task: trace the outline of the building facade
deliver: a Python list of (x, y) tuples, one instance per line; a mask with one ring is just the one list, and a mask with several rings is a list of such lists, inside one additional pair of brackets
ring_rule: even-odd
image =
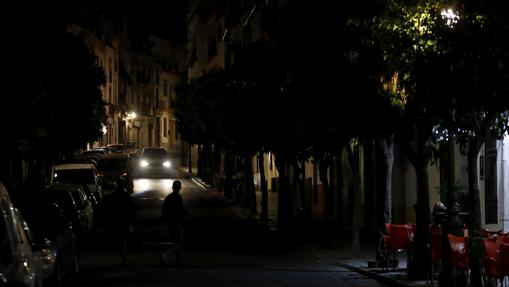
[[(148, 146), (160, 146), (169, 150), (174, 149), (178, 142), (172, 105), (175, 101), (175, 86), (180, 80), (180, 73), (185, 57), (185, 48), (174, 46), (170, 41), (144, 31), (130, 29), (129, 17), (125, 13), (120, 17), (109, 18), (102, 14), (91, 17), (92, 11), (84, 9), (83, 15), (74, 22), (68, 24), (68, 32), (81, 36), (90, 49), (97, 56), (97, 64), (104, 70), (106, 82), (101, 89), (106, 106), (107, 122), (103, 130), (103, 137), (88, 147), (89, 148), (118, 143), (133, 143), (139, 149)], [(88, 19), (98, 19), (93, 21)]]

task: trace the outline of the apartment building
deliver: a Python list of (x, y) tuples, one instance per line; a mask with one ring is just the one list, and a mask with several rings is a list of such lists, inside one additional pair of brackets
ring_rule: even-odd
[[(130, 23), (126, 12), (121, 16), (109, 17), (102, 14), (97, 15), (85, 8), (82, 12), (83, 16), (72, 23), (68, 23), (68, 32), (81, 36), (96, 56), (98, 66), (102, 67), (105, 73), (106, 83), (101, 89), (106, 106), (107, 122), (103, 130), (103, 136), (92, 146), (104, 146), (111, 143), (134, 142), (138, 148), (149, 146), (160, 146), (170, 149), (174, 149), (177, 142), (177, 133), (171, 105), (175, 100), (175, 87), (180, 78), (179, 72), (185, 59), (185, 49), (175, 46), (168, 40), (138, 29), (130, 29)], [(89, 19), (98, 19), (93, 22)], [(92, 14), (96, 17), (86, 16)]]

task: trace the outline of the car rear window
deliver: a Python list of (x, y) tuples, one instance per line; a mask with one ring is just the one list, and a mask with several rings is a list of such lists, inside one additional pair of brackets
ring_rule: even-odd
[(94, 174), (92, 169), (68, 169), (64, 170), (56, 170), (54, 173), (53, 183), (66, 183), (87, 184), (95, 184), (95, 179)]

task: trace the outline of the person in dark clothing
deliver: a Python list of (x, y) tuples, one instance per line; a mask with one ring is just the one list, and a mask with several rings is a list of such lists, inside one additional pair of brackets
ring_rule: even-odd
[(133, 227), (136, 216), (136, 210), (134, 202), (130, 194), (127, 189), (127, 184), (124, 179), (120, 178), (117, 181), (117, 187), (115, 192), (111, 194), (111, 209), (114, 228), (117, 234), (116, 243), (119, 249), (121, 260), (121, 265), (125, 265), (127, 262), (127, 246), (129, 233), (133, 231)]
[(167, 227), (170, 234), (170, 239), (171, 247), (162, 254), (163, 260), (166, 264), (170, 255), (174, 253), (176, 257), (177, 264), (181, 266), (181, 252), (184, 242), (182, 224), (184, 217), (188, 215), (189, 211), (184, 208), (182, 197), (179, 192), (181, 191), (181, 181), (175, 180), (172, 187), (173, 192), (166, 196), (162, 208), (162, 214), (161, 216)]

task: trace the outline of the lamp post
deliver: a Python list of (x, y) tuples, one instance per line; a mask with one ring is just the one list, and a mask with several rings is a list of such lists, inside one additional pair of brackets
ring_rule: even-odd
[[(456, 145), (454, 131), (452, 127), (448, 127), (449, 160), (448, 185), (447, 200), (447, 233), (451, 233), (455, 235), (462, 235), (460, 227), (461, 223), (458, 217), (459, 214), (458, 197), (456, 186)], [(445, 22), (446, 26), (452, 29), (459, 19), (458, 13), (452, 9), (448, 8), (441, 11), (442, 18)], [(451, 74), (453, 73), (452, 68), (452, 63), (450, 63)], [(454, 111), (452, 112), (452, 117), (455, 118)], [(448, 54), (452, 54), (450, 50)]]
[[(459, 219), (459, 212), (458, 195), (456, 185), (456, 144), (454, 130), (451, 126), (448, 129), (448, 145), (449, 153), (447, 189), (446, 206), (446, 221), (442, 229), (442, 240), (443, 266), (439, 280), (439, 286), (449, 286), (458, 280), (452, 280), (452, 276), (456, 276), (452, 273), (453, 267), (450, 258), (449, 260), (451, 251), (448, 236), (450, 234), (462, 236), (461, 223)], [(459, 19), (459, 14), (451, 8), (447, 8), (442, 10), (440, 14), (445, 23), (448, 28), (452, 29)], [(452, 73), (452, 60), (449, 64)], [(454, 111), (452, 111), (452, 118), (455, 119)], [(449, 48), (449, 59), (451, 59), (451, 52)]]

